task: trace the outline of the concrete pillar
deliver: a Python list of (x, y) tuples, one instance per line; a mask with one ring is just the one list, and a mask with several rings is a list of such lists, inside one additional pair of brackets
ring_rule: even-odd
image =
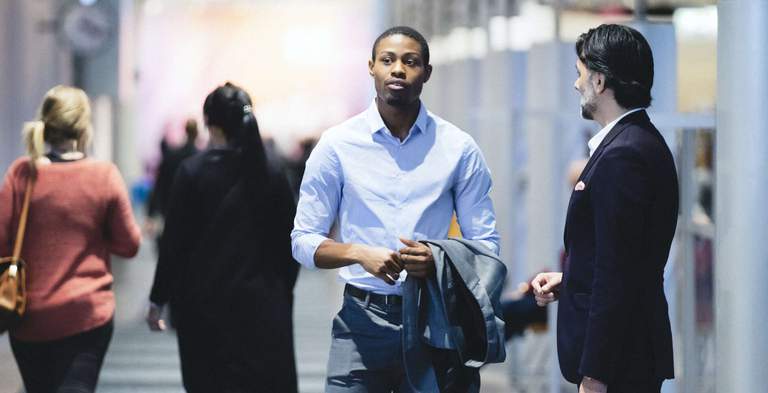
[(494, 76), (480, 79), (480, 96), (473, 114), (477, 117), (477, 132), (483, 136), (478, 139), (493, 176), (494, 187), (492, 194), (496, 211), (497, 227), (501, 236), (501, 255), (508, 268), (508, 279), (507, 288), (511, 290), (520, 282), (527, 280), (530, 274), (524, 263), (525, 236), (518, 230), (517, 225), (524, 216), (524, 198), (519, 179), (523, 170), (525, 141), (521, 116), (525, 103), (525, 80), (526, 54), (522, 52), (503, 51), (490, 53), (482, 62), (482, 74)]
[(51, 0), (36, 1), (8, 0), (0, 2), (0, 71), (0, 142), (0, 171), (4, 172), (13, 160), (23, 152), (20, 134), (23, 123), (34, 119), (45, 92), (56, 84), (71, 84), (71, 62), (70, 53), (59, 41), (53, 24), (59, 8), (59, 2)]
[(137, 67), (137, 45), (139, 4), (133, 0), (116, 0), (115, 6), (118, 18), (116, 50), (114, 54), (116, 66), (110, 78), (114, 90), (111, 95), (115, 100), (114, 108), (116, 115), (113, 123), (116, 129), (112, 132), (114, 144), (112, 151), (114, 160), (122, 172), (124, 177), (129, 184), (142, 176), (142, 164), (140, 160), (141, 155), (138, 149), (140, 136), (148, 130), (137, 129), (138, 120), (136, 86), (135, 74)]
[(753, 0), (721, 0), (718, 5), (718, 57), (715, 220), (716, 224), (716, 259), (718, 263), (715, 269), (717, 392), (752, 392), (765, 391), (765, 365), (768, 361), (768, 335), (764, 334), (768, 322), (768, 226), (768, 183), (766, 176), (768, 172), (768, 71), (768, 2)]
[[(574, 158), (573, 151), (584, 150), (583, 141), (579, 136), (585, 124), (579, 115), (579, 98), (573, 87), (573, 68), (576, 57), (572, 44), (556, 41), (532, 45), (528, 56), (525, 125), (526, 131), (528, 188), (526, 204), (528, 211), (528, 227), (526, 251), (527, 268), (531, 273), (543, 270), (559, 270), (559, 255), (563, 247), (563, 232), (568, 200), (572, 189), (566, 184), (565, 173), (569, 161)], [(549, 331), (551, 345), (548, 381), (548, 392), (559, 392), (562, 379), (557, 360), (554, 322)], [(549, 321), (556, 321), (556, 306), (550, 306)]]
[(527, 68), (526, 113), (526, 129), (528, 148), (528, 193), (529, 213), (528, 264), (529, 272), (558, 268), (559, 253), (563, 246), (563, 229), (568, 201), (572, 189), (566, 184), (565, 172), (575, 150), (584, 151), (583, 138), (579, 136), (584, 126), (595, 128), (594, 123), (583, 121), (579, 115), (578, 93), (573, 89), (575, 54), (572, 43), (551, 42), (542, 44), (536, 44), (530, 49)]

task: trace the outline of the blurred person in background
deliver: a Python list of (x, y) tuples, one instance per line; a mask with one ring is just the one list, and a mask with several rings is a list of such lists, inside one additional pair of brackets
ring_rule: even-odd
[(175, 174), (182, 161), (198, 152), (196, 144), (199, 133), (197, 120), (190, 118), (185, 121), (185, 128), (186, 139), (184, 145), (177, 148), (173, 148), (168, 145), (166, 138), (161, 141), (161, 160), (156, 173), (155, 180), (147, 206), (147, 216), (144, 225), (145, 232), (151, 236), (155, 236), (158, 244), (158, 250), (161, 236), (159, 218), (164, 218), (168, 209), (170, 190), (173, 180)]
[(298, 200), (300, 184), (304, 174), (306, 163), (319, 138), (312, 136), (308, 137), (305, 137), (298, 141), (296, 152), (290, 157), (286, 159), (286, 172), (296, 200)]
[(589, 142), (590, 158), (573, 190), (566, 219), (564, 240), (567, 259), (563, 273), (541, 273), (532, 282), (537, 301), (542, 305), (559, 299), (557, 336), (560, 367), (566, 380), (578, 385), (581, 393), (658, 393), (664, 380), (674, 377), (672, 339), (668, 308), (663, 286), (663, 275), (678, 220), (678, 180), (673, 157), (663, 137), (649, 119), (646, 108), (650, 106), (654, 72), (652, 50), (643, 35), (630, 27), (618, 25), (601, 25), (581, 35), (576, 44), (576, 65), (578, 77), (574, 84), (581, 97), (581, 111), (584, 118), (597, 121), (603, 128)]
[(188, 392), (274, 392), (289, 393), (297, 391), (292, 324), (293, 290), (299, 267), (292, 259), (290, 239), (295, 203), (285, 175), (268, 159), (251, 106), (251, 99), (243, 89), (227, 82), (208, 95), (203, 106), (205, 122), (211, 137), (209, 149), (185, 160), (179, 168), (172, 186), (164, 233), (150, 298), (151, 302), (147, 317), (150, 329), (157, 331), (167, 328), (162, 316), (163, 306), (170, 303), (178, 340), (184, 386)]
[(26, 124), (23, 135), (28, 155), (13, 162), (6, 175), (0, 194), (0, 255), (8, 255), (13, 242), (28, 179), (34, 179), (25, 240), (21, 254), (26, 263), (28, 299), (27, 310), (20, 323), (10, 331), (10, 343), (27, 392), (32, 393), (61, 392), (94, 392), (105, 353), (112, 337), (115, 301), (111, 286), (114, 280), (110, 270), (110, 253), (129, 258), (137, 253), (140, 241), (140, 230), (134, 219), (124, 181), (115, 165), (88, 158), (85, 153), (91, 136), (91, 111), (88, 98), (82, 90), (73, 87), (56, 86), (45, 95), (37, 120)]

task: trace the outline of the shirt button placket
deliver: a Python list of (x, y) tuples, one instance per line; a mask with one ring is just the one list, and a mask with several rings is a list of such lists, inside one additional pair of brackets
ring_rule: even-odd
[[(400, 165), (397, 166), (396, 185), (397, 189), (396, 193), (397, 197), (395, 203), (395, 212), (397, 217), (398, 223), (402, 223), (403, 216), (405, 213), (403, 210), (405, 195), (407, 191), (406, 188), (407, 186), (404, 181), (404, 171), (402, 170)], [(403, 143), (399, 143), (398, 148), (398, 161), (402, 162), (403, 156)]]

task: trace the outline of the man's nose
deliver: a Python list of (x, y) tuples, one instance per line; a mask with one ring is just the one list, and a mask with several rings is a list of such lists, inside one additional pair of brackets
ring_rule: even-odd
[(393, 64), (393, 65), (391, 69), (391, 75), (397, 77), (404, 78), (405, 74), (405, 71), (402, 62), (398, 61)]

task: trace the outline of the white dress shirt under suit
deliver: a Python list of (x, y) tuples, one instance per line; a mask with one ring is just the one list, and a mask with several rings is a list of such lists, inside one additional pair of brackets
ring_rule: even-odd
[(646, 109), (644, 108), (635, 108), (626, 112), (614, 120), (609, 123), (604, 127), (588, 141), (589, 153), (590, 157), (592, 156), (607, 135), (621, 119), (635, 112)]

